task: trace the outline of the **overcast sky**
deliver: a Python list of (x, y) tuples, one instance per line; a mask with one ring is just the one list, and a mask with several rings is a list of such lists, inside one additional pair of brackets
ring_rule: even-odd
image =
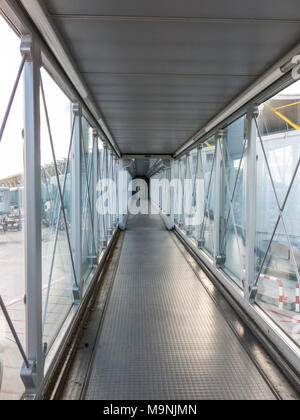
[[(0, 147), (0, 179), (23, 172), (23, 140), (21, 135), (23, 127), (23, 79), (21, 78), (19, 86)], [(70, 139), (70, 104), (67, 98), (56, 85), (45, 71), (42, 71), (45, 92), (52, 129), (56, 155), (57, 159), (61, 159), (67, 157), (67, 152)], [(2, 124), (3, 119), (21, 61), (20, 46), (20, 40), (10, 28), (0, 14), (0, 45), (2, 57), (0, 69), (0, 124)], [(41, 124), (41, 154), (42, 164), (51, 163), (52, 159), (50, 145), (45, 122), (44, 111), (42, 107)]]

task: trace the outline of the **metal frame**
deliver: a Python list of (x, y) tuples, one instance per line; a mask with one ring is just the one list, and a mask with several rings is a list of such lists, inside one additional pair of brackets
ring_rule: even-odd
[[(195, 179), (196, 184), (195, 186), (196, 202), (196, 206), (198, 207), (197, 198), (197, 192), (199, 195), (199, 199), (200, 197), (200, 191), (197, 191), (197, 180), (203, 179), (203, 205), (204, 203), (204, 198), (205, 190), (204, 183), (205, 181), (203, 164), (202, 159), (202, 145), (198, 145), (197, 150), (197, 167)], [(199, 213), (199, 217), (200, 217), (196, 226), (196, 237), (197, 245), (200, 249), (202, 245), (201, 240), (201, 229), (204, 218), (204, 214), (201, 215), (200, 210), (200, 208), (197, 208), (197, 210)], [(203, 215), (203, 221), (202, 219), (201, 221), (202, 217)], [(204, 210), (204, 205), (203, 208)]]
[(220, 130), (215, 136), (216, 142), (216, 147), (214, 163), (214, 245), (213, 243), (214, 249), (213, 255), (215, 266), (221, 266), (224, 262), (224, 258), (220, 254), (220, 229), (221, 207), (221, 165), (224, 166), (224, 159), (222, 151), (221, 144), (223, 137), (223, 131)]
[[(175, 189), (173, 184), (173, 187), (170, 183), (170, 212), (168, 229), (171, 230), (173, 230), (175, 226)], [(175, 180), (175, 162), (172, 158), (171, 163), (171, 182), (174, 178)]]
[(247, 125), (247, 133), (245, 142), (247, 138), (247, 180), (246, 203), (246, 264), (244, 284), (244, 292), (245, 298), (254, 303), (257, 292), (257, 288), (254, 283), (255, 283), (255, 246), (256, 224), (256, 143), (257, 135), (255, 119), (258, 114), (258, 108), (256, 107), (250, 109), (245, 122)]
[(100, 200), (100, 208), (99, 217), (100, 221), (98, 221), (99, 225), (99, 245), (101, 250), (105, 249), (107, 245), (107, 219), (105, 214), (104, 213), (104, 205), (103, 201), (98, 195), (98, 189), (101, 182), (106, 176), (106, 158), (107, 148), (106, 144), (103, 144), (103, 148), (100, 154), (100, 166), (98, 170), (98, 175), (97, 194), (97, 206), (99, 205), (99, 201), (98, 200)]
[(186, 155), (186, 168), (185, 177), (183, 181), (184, 199), (183, 215), (184, 225), (184, 229), (188, 237), (189, 235), (190, 237), (192, 228), (187, 222), (187, 218), (189, 218), (191, 214), (192, 204), (191, 202), (188, 203), (189, 199), (192, 198), (192, 186), (191, 165), (191, 155), (189, 151)]
[[(208, 211), (209, 213), (209, 198), (211, 193), (212, 183), (213, 178), (215, 171), (215, 165), (217, 149), (217, 144), (216, 142), (214, 156), (211, 167), (209, 181), (209, 182), (206, 189), (205, 186), (205, 175), (204, 178), (204, 187), (205, 197), (204, 216), (203, 221), (200, 230), (198, 245), (199, 249), (204, 248), (205, 243), (204, 236), (206, 221), (205, 216)], [(204, 172), (204, 170), (202, 155), (203, 149), (201, 149), (201, 164)], [(210, 217), (208, 216), (209, 229), (211, 230), (211, 226)], [(214, 249), (214, 244), (211, 244), (213, 249)]]
[[(96, 258), (97, 260), (99, 254), (98, 241), (98, 223), (97, 200), (97, 191), (99, 172), (98, 174), (99, 168), (98, 162), (99, 160), (98, 137), (97, 129), (93, 129), (93, 168), (94, 168), (93, 172), (94, 176), (93, 183), (93, 198), (92, 196), (93, 210), (94, 231), (95, 253)], [(95, 261), (95, 264), (97, 264), (97, 261)]]
[[(72, 248), (75, 264), (75, 276), (73, 273), (73, 289), (74, 303), (79, 304), (82, 293), (81, 281), (82, 277), (82, 202), (81, 197), (82, 193), (81, 172), (82, 163), (81, 161), (82, 157), (81, 146), (81, 125), (82, 111), (81, 106), (77, 103), (73, 103), (72, 110), (73, 118), (75, 119), (74, 136), (72, 151), (72, 229)], [(75, 278), (79, 279), (79, 285), (76, 285)]]
[(42, 341), (42, 272), (41, 249), (41, 198), (40, 131), (40, 71), (41, 63), (39, 46), (31, 36), (24, 36), (21, 43), (21, 52), (25, 56), (24, 77), (24, 95), (25, 101), (24, 105), (25, 115), (24, 129), (25, 147), (25, 160), (24, 192), (25, 198), (25, 262), (26, 300), (26, 352), (30, 367), (23, 365), (21, 374), (26, 390), (27, 397), (32, 399), (41, 385), (43, 378), (44, 355)]

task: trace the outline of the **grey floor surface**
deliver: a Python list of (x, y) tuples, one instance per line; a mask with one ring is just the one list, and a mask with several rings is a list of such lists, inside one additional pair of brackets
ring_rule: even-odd
[(99, 338), (85, 399), (90, 400), (198, 400), (211, 399), (241, 400), (274, 399), (274, 395), (216, 306), (208, 294), (165, 228), (160, 216), (148, 215), (138, 215), (130, 218), (128, 223), (116, 277), (108, 303)]

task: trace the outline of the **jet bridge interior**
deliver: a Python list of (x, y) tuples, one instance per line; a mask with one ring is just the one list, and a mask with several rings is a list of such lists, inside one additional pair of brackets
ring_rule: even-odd
[[(5, 53), (0, 80), (0, 156), (0, 246), (0, 323), (0, 399), (136, 401), (215, 400), (299, 400), (300, 385), (300, 71), (300, 6), (298, 0), (208, 0), (83, 0), (0, 0), (0, 35)], [(19, 163), (10, 170), (3, 164), (14, 159), (9, 145), (16, 137)]]

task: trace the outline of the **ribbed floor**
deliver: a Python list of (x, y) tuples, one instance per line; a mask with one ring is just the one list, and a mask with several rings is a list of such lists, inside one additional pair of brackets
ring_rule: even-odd
[(130, 218), (125, 236), (120, 262), (102, 327), (85, 399), (133, 400), (216, 399), (275, 399), (273, 394), (233, 332), (173, 241), (169, 233), (165, 229), (160, 216), (136, 216)]

